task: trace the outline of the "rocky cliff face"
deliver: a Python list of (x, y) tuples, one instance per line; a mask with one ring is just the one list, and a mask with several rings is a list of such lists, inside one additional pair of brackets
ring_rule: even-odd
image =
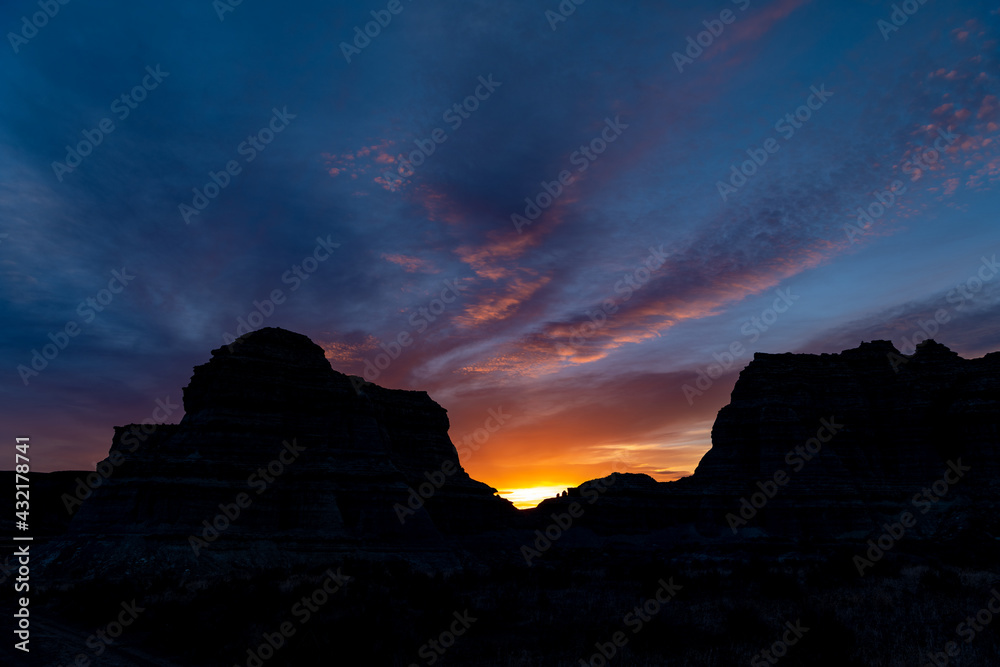
[(198, 367), (184, 393), (185, 417), (176, 425), (116, 427), (109, 458), (101, 465), (113, 467), (114, 472), (81, 507), (71, 523), (68, 536), (75, 540), (92, 536), (107, 548), (93, 556), (112, 567), (121, 556), (140, 561), (154, 542), (171, 553), (162, 556), (187, 564), (222, 557), (266, 565), (268, 558), (322, 560), (325, 554), (356, 550), (390, 551), (404, 543), (408, 550), (448, 557), (447, 536), (506, 525), (517, 512), (489, 486), (473, 480), (463, 470), (448, 435), (448, 414), (424, 392), (385, 389), (333, 371), (320, 348), (303, 335), (268, 327), (243, 336), (232, 345), (214, 350), (211, 361)]
[(99, 466), (114, 472), (81, 507), (48, 559), (62, 575), (102, 578), (124, 570), (142, 577), (187, 570), (197, 574), (298, 564), (316, 565), (345, 554), (401, 558), (430, 569), (458, 566), (460, 550), (482, 564), (492, 557), (518, 561), (518, 546), (576, 501), (584, 510), (561, 545), (593, 545), (608, 537), (643, 544), (760, 538), (868, 539), (908, 511), (918, 518), (908, 537), (1000, 537), (1000, 352), (969, 361), (930, 340), (906, 358), (883, 340), (837, 354), (758, 354), (743, 371), (712, 432), (713, 446), (690, 478), (662, 484), (645, 475), (618, 474), (588, 483), (523, 514), (465, 473), (449, 438), (447, 413), (423, 392), (388, 390), (333, 371), (319, 347), (303, 336), (279, 329), (262, 329), (214, 351), (211, 361), (197, 368), (184, 394), (185, 417), (176, 425), (117, 427), (108, 459)]
[[(729, 404), (720, 410), (712, 432), (713, 447), (703, 458), (693, 476), (673, 483), (612, 488), (584, 519), (602, 532), (640, 532), (666, 528), (700, 531), (701, 536), (731, 534), (728, 526), (736, 524), (738, 535), (835, 538), (864, 536), (904, 511), (912, 511), (920, 520), (911, 534), (947, 536), (971, 529), (998, 536), (997, 511), (1000, 477), (1000, 352), (967, 361), (934, 340), (921, 343), (912, 356), (902, 356), (888, 341), (874, 341), (838, 354), (757, 354), (740, 375)], [(546, 502), (541, 510), (567, 504), (567, 498)], [(915, 505), (912, 498), (926, 489), (932, 492)], [(967, 467), (959, 477), (949, 462)], [(762, 506), (745, 508), (743, 499)]]
[[(713, 429), (713, 446), (700, 463), (695, 477), (716, 483), (734, 482), (785, 467), (786, 452), (818, 436), (831, 437), (814, 461), (805, 462), (799, 476), (832, 491), (854, 491), (866, 488), (921, 484), (940, 472), (946, 460), (964, 455), (990, 477), (997, 475), (997, 424), (1000, 413), (1000, 353), (969, 361), (932, 340), (921, 344), (910, 358), (900, 355), (888, 341), (874, 341), (838, 354), (757, 354), (738, 379), (730, 404), (721, 409)], [(824, 422), (836, 421), (831, 429)]]

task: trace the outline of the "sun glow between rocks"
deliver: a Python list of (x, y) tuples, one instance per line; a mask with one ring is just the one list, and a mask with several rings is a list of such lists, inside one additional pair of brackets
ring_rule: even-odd
[(572, 485), (564, 485), (560, 486), (543, 486), (522, 488), (501, 490), (499, 493), (502, 497), (510, 501), (519, 509), (528, 509), (536, 506), (545, 499), (554, 497), (566, 490)]

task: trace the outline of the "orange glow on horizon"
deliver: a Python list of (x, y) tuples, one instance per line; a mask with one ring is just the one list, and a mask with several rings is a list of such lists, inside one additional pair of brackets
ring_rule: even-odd
[(564, 485), (560, 486), (541, 486), (500, 490), (499, 493), (502, 497), (512, 502), (517, 509), (527, 509), (535, 507), (541, 502), (546, 499), (555, 497), (573, 485)]
[[(566, 405), (554, 414), (536, 414), (533, 423), (520, 425), (508, 424), (477, 449), (472, 448), (473, 441), (454, 436), (462, 467), (470, 477), (497, 489), (500, 496), (510, 501), (519, 509), (533, 508), (545, 499), (554, 498), (567, 489), (576, 488), (589, 481), (606, 478), (614, 473), (646, 474), (659, 482), (670, 482), (692, 474), (710, 444), (710, 427), (704, 423), (688, 424), (657, 437), (649, 437), (621, 442), (618, 424), (606, 413), (582, 406), (577, 411)], [(618, 414), (617, 419), (631, 423), (631, 415)], [(608, 412), (620, 412), (609, 407)]]

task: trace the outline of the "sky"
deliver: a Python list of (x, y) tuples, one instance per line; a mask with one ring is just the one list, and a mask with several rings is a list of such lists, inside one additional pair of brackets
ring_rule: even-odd
[(0, 339), (4, 363), (0, 415), (5, 441), (31, 435), (34, 470), (90, 469), (107, 454), (115, 425), (182, 418), (181, 389), (213, 350), (243, 331), (275, 325), (307, 335), (324, 348), (333, 367), (387, 387), (424, 390), (446, 410), (465, 470), (523, 506), (613, 471), (645, 473), (665, 482), (690, 474), (711, 444), (711, 426), (743, 368), (757, 352), (836, 352), (885, 338), (906, 354), (928, 335), (970, 359), (1000, 348), (1000, 225), (1000, 3), (759, 0), (704, 2), (358, 2), (14, 2), (3, 3), (0, 78)]

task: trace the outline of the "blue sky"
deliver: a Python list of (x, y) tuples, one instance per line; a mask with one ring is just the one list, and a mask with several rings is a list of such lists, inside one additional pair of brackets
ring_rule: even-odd
[[(479, 429), (497, 406), (512, 417), (462, 460), (472, 475), (504, 490), (571, 485), (617, 470), (649, 473), (665, 481), (690, 472), (710, 443), (710, 425), (752, 352), (832, 352), (884, 337), (903, 349), (936, 313), (948, 315), (933, 337), (968, 357), (997, 349), (998, 280), (988, 266), (1000, 247), (997, 219), (1000, 172), (1000, 7), (988, 2), (906, 4), (788, 0), (683, 4), (585, 2), (557, 22), (558, 3), (300, 3), (280, 7), (248, 0), (228, 9), (206, 1), (159, 4), (70, 2), (42, 19), (39, 3), (8, 2), (0, 16), (7, 37), (0, 80), (0, 263), (5, 369), (1, 412), (10, 436), (28, 433), (37, 441), (35, 469), (86, 468), (105, 456), (114, 425), (149, 419), (161, 399), (179, 402), (181, 388), (241, 319), (302, 332), (324, 347), (335, 369), (360, 375), (392, 341), (410, 340), (372, 379), (383, 386), (424, 389), (449, 410), (456, 445)], [(736, 342), (745, 350), (702, 396), (683, 390)], [(80, 329), (37, 375), (25, 372), (34, 357), (73, 321)], [(869, 210), (898, 181), (899, 190), (866, 229), (855, 227), (858, 206)], [(708, 45), (678, 68), (690, 38)], [(90, 298), (108, 300), (102, 311), (79, 305)], [(276, 289), (284, 299), (272, 309), (265, 303)], [(730, 182), (733, 165), (751, 175)]]

